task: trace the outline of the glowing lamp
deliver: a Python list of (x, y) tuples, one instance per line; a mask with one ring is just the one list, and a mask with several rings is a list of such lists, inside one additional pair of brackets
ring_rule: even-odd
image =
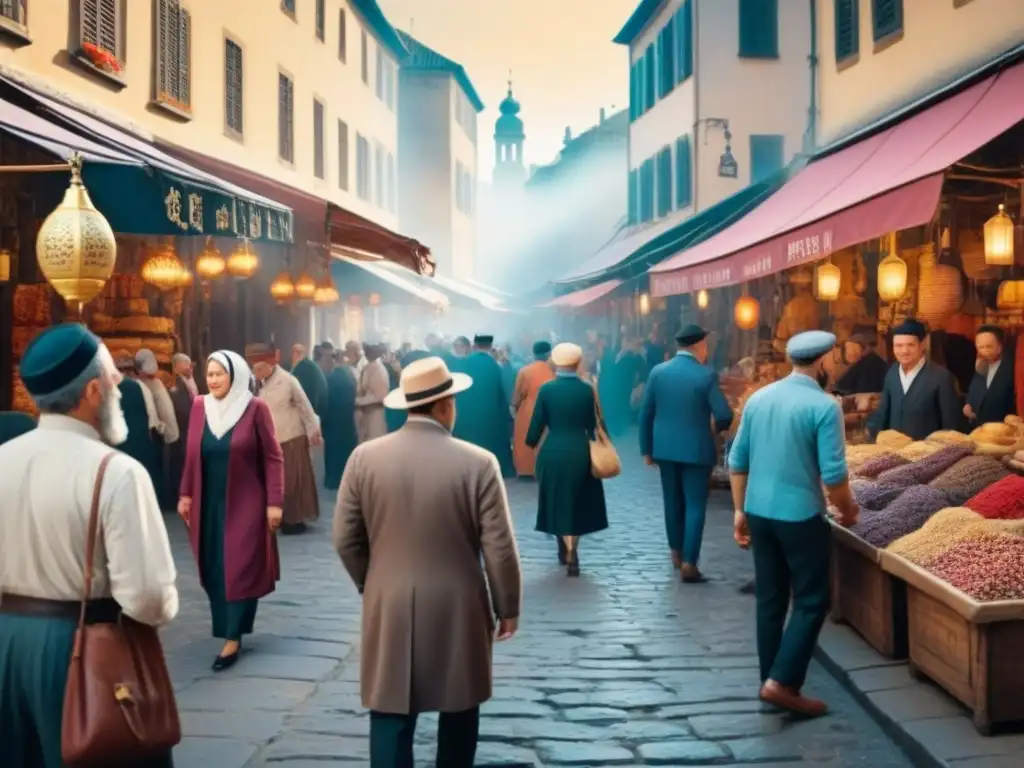
[(878, 264), (877, 287), (879, 297), (885, 301), (895, 301), (900, 299), (904, 296), (907, 285), (907, 264), (893, 251)]
[(1012, 220), (1005, 212), (1003, 205), (999, 205), (997, 213), (985, 223), (983, 228), (984, 242), (985, 264), (992, 266), (1012, 266), (1014, 262), (1014, 225)]
[(259, 256), (251, 250), (249, 240), (243, 239), (236, 248), (229, 256), (226, 262), (226, 273), (237, 279), (242, 280), (251, 278), (257, 271), (259, 267)]
[(209, 281), (218, 279), (223, 275), (226, 269), (226, 262), (222, 255), (213, 243), (212, 239), (208, 238), (205, 249), (197, 258), (195, 268), (196, 274), (203, 280)]
[(997, 293), (997, 307), (1002, 310), (1024, 310), (1024, 280), (1011, 280), (1000, 283)]
[(166, 244), (146, 260), (141, 269), (141, 278), (147, 283), (164, 292), (185, 286), (187, 271), (177, 256), (172, 245)]
[(290, 275), (287, 271), (281, 271), (270, 284), (269, 291), (271, 295), (277, 302), (282, 304), (290, 301), (295, 298), (296, 291)]
[(709, 294), (707, 290), (703, 289), (697, 291), (696, 302), (699, 309), (704, 310), (708, 308), (709, 304)]
[(646, 293), (642, 293), (639, 298), (639, 310), (642, 315), (647, 315), (650, 311), (650, 296)]
[(376, 293), (371, 293), (368, 298), (368, 304), (371, 306), (379, 306), (381, 302), (381, 298), (380, 294)]
[(317, 288), (317, 283), (309, 274), (304, 272), (295, 282), (295, 294), (298, 299), (308, 301), (313, 299)]
[(734, 316), (737, 327), (743, 330), (752, 330), (757, 328), (760, 318), (760, 307), (758, 301), (749, 295), (744, 295), (739, 298), (736, 303), (734, 309)]
[(6, 249), (0, 249), (0, 283), (4, 283), (9, 282), (10, 278), (11, 264), (11, 253)]
[(340, 297), (339, 293), (329, 273), (327, 273), (316, 287), (313, 298), (314, 305), (328, 305), (339, 301)]
[(841, 274), (840, 269), (829, 261), (827, 261), (817, 267), (815, 277), (815, 285), (817, 298), (822, 301), (835, 301), (839, 296), (841, 281)]

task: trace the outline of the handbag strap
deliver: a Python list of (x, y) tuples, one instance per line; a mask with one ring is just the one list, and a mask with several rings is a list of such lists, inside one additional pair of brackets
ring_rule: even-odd
[[(90, 601), (95, 555), (96, 542), (99, 525), (99, 506), (102, 483), (109, 463), (115, 454), (111, 452), (104, 456), (99, 465), (92, 496), (87, 532), (86, 553), (84, 571), (84, 590), (80, 610), (78, 625), (79, 631), (84, 627), (88, 602)], [(80, 651), (79, 645), (82, 632), (79, 632), (75, 643), (75, 655)]]
[(607, 437), (603, 424), (603, 416), (596, 386), (590, 385), (593, 392), (594, 400), (595, 424), (595, 436), (602, 436)]

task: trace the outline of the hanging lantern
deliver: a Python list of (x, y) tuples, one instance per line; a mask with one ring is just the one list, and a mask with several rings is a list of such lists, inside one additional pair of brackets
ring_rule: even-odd
[(983, 225), (985, 261), (989, 266), (1012, 266), (1014, 262), (1014, 227), (1012, 219), (1005, 213), (1004, 205), (1000, 204), (997, 213)]
[(188, 268), (183, 265), (180, 275), (179, 283), (178, 287), (184, 289), (190, 288), (194, 280), (193, 273)]
[(295, 292), (298, 299), (308, 301), (313, 299), (317, 288), (317, 283), (308, 273), (304, 272), (295, 282)]
[(164, 292), (178, 288), (183, 287), (184, 276), (187, 271), (175, 253), (173, 245), (168, 242), (147, 259), (140, 270), (143, 281)]
[(1024, 280), (1011, 280), (1000, 283), (997, 293), (997, 307), (1002, 310), (1014, 310), (1019, 311), (1024, 310)]
[(295, 298), (295, 288), (290, 275), (287, 271), (281, 271), (274, 279), (271, 283), (269, 289), (270, 294), (278, 303), (283, 304), (289, 302)]
[(315, 290), (313, 297), (314, 304), (322, 306), (335, 303), (341, 298), (334, 284), (329, 272), (327, 272)]
[(699, 309), (704, 310), (708, 308), (709, 304), (709, 294), (707, 290), (703, 289), (697, 291), (696, 302)]
[(760, 307), (758, 301), (754, 298), (745, 294), (737, 300), (734, 310), (734, 316), (737, 327), (743, 330), (752, 330), (758, 327), (760, 316)]
[(259, 267), (259, 257), (251, 248), (248, 240), (244, 238), (229, 256), (226, 262), (226, 272), (234, 278), (242, 280), (250, 278), (256, 273)]
[(381, 296), (377, 293), (371, 293), (368, 298), (368, 304), (371, 306), (379, 306), (381, 302)]
[(99, 294), (113, 273), (116, 259), (116, 242), (113, 231), (104, 216), (94, 207), (82, 181), (82, 156), (75, 152), (70, 159), (71, 173), (70, 183), (62, 201), (49, 215), (40, 228), (36, 243), (36, 255), (41, 272), (57, 293), (68, 302), (76, 302), (80, 308)]
[(226, 269), (226, 263), (224, 258), (214, 244), (211, 238), (207, 238), (206, 246), (204, 250), (198, 257), (196, 261), (195, 270), (196, 274), (203, 280), (210, 281), (220, 278), (224, 273)]
[(639, 311), (641, 315), (647, 315), (650, 311), (650, 296), (646, 293), (642, 293), (639, 297)]
[(818, 299), (822, 301), (835, 301), (839, 296), (841, 281), (841, 270), (828, 260), (818, 266), (815, 273), (815, 291)]
[(0, 283), (6, 283), (10, 281), (11, 260), (12, 260), (10, 251), (6, 249), (0, 249)]
[(896, 301), (902, 298), (906, 291), (908, 275), (907, 270), (907, 264), (893, 251), (878, 264), (877, 287), (879, 298), (885, 301)]

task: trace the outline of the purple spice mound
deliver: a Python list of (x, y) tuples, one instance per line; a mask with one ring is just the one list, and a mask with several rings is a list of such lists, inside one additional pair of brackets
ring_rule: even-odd
[(886, 471), (877, 476), (877, 480), (880, 484), (907, 487), (915, 485), (924, 485), (929, 483), (955, 464), (971, 454), (971, 449), (960, 445), (949, 445), (929, 456), (900, 467)]
[(909, 460), (893, 452), (886, 452), (877, 455), (867, 461), (856, 471), (856, 475), (867, 478), (874, 478), (883, 472), (891, 469), (909, 464)]
[(906, 487), (887, 485), (869, 480), (858, 479), (851, 482), (851, 488), (856, 502), (863, 509), (875, 511), (880, 510), (887, 506), (905, 491)]
[(880, 511), (860, 520), (851, 530), (863, 539), (877, 548), (884, 548), (898, 539), (919, 529), (938, 511), (949, 506), (949, 498), (943, 490), (929, 486), (919, 485), (906, 489), (896, 500)]

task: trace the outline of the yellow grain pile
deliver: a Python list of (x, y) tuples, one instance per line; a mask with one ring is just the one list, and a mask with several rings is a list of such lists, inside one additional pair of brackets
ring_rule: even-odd
[(846, 448), (846, 459), (848, 468), (851, 472), (855, 472), (868, 460), (884, 452), (884, 447), (872, 444), (862, 444), (860, 445), (848, 445)]
[(938, 511), (917, 531), (902, 537), (886, 547), (886, 551), (900, 556), (916, 564), (921, 565), (959, 543), (1009, 535), (1024, 536), (1024, 520), (1001, 521), (997, 520), (987, 520), (966, 507), (952, 507)]
[(954, 430), (941, 430), (933, 433), (926, 438), (927, 442), (945, 445), (956, 444), (968, 444), (972, 443), (971, 438), (965, 434)]
[(889, 451), (898, 451), (915, 441), (912, 438), (895, 430), (883, 430), (877, 435), (876, 444)]
[(942, 444), (924, 441), (915, 441), (896, 452), (901, 456), (912, 462), (925, 458), (937, 452), (946, 446)]

